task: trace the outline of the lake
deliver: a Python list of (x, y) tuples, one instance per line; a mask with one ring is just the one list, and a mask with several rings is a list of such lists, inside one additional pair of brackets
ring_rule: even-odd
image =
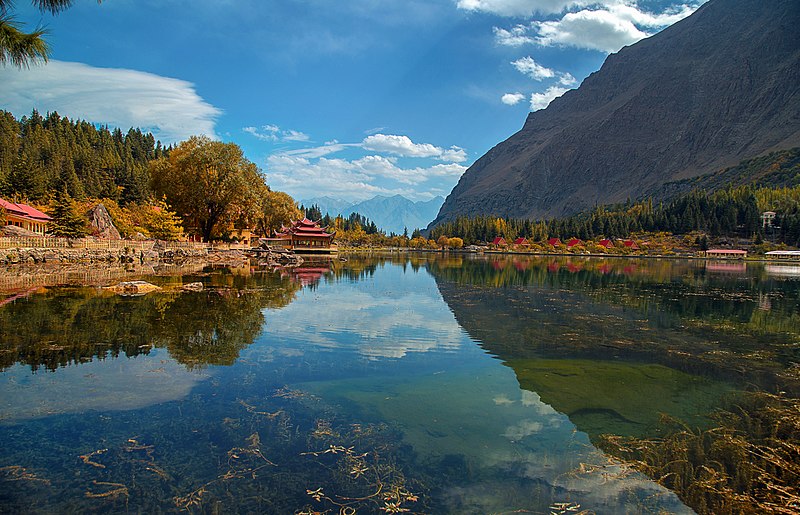
[[(7, 295), (0, 316), (0, 513), (130, 512), (257, 513), (595, 513), (693, 513), (674, 494), (600, 450), (601, 434), (652, 438), (662, 433), (664, 415), (698, 429), (710, 425), (708, 414), (749, 388), (797, 392), (800, 332), (800, 276), (795, 267), (737, 262), (402, 254), (389, 257), (367, 256), (308, 263), (296, 270), (204, 269), (138, 276), (164, 289), (144, 296), (123, 297), (94, 286), (30, 284)], [(183, 291), (180, 285), (202, 281), (203, 291)]]

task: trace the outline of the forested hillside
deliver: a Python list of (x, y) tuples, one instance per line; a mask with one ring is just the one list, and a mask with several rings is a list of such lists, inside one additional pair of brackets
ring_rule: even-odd
[[(600, 206), (590, 211), (571, 216), (546, 220), (532, 220), (491, 216), (463, 217), (436, 227), (430, 231), (430, 237), (435, 239), (443, 235), (462, 237), (467, 244), (492, 240), (496, 235), (511, 239), (521, 236), (540, 241), (549, 237), (591, 239), (600, 237), (623, 238), (635, 232), (668, 231), (679, 235), (699, 230), (711, 236), (734, 236), (748, 238), (758, 238), (763, 236), (792, 245), (800, 245), (800, 147), (756, 159), (748, 160), (736, 166), (691, 180), (672, 183), (656, 195), (639, 201), (615, 205)], [(771, 227), (763, 228), (760, 215), (766, 211), (775, 211), (776, 217)]]
[(9, 112), (0, 111), (0, 196), (44, 204), (52, 199), (56, 192), (64, 186), (72, 197), (111, 198), (123, 204), (145, 201), (150, 195), (148, 172), (148, 163), (167, 154), (168, 150), (150, 134), (133, 128), (124, 133), (119, 128), (98, 127), (86, 121), (73, 121), (54, 112), (43, 117), (36, 111), (18, 120)]

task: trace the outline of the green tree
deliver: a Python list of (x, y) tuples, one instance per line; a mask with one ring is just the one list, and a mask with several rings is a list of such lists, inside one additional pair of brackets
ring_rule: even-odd
[(204, 136), (194, 136), (171, 151), (168, 157), (150, 162), (150, 173), (153, 190), (159, 195), (164, 195), (167, 201), (183, 217), (186, 227), (197, 229), (205, 240), (218, 236), (225, 227), (232, 227), (235, 222), (244, 216), (248, 216), (258, 208), (259, 195), (267, 189), (259, 170), (255, 165), (244, 157), (241, 148), (236, 144), (213, 141)]
[(62, 189), (57, 193), (53, 208), (53, 219), (49, 226), (49, 230), (53, 235), (71, 238), (80, 238), (86, 236), (89, 232), (87, 220), (83, 215), (81, 215), (76, 204), (65, 189)]
[[(50, 52), (50, 48), (44, 37), (48, 32), (40, 26), (30, 33), (24, 32), (22, 25), (18, 23), (10, 12), (13, 6), (12, 0), (0, 0), (0, 64), (4, 65), (8, 63), (20, 68), (29, 66), (33, 62), (39, 60), (47, 61)], [(56, 14), (68, 8), (73, 4), (73, 0), (32, 0), (33, 4), (42, 12), (48, 12), (52, 14)]]

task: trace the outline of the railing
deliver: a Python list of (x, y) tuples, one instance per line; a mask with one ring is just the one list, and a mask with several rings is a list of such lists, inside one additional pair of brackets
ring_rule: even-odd
[(57, 237), (33, 237), (14, 236), (10, 237), (0, 237), (0, 248), (16, 248), (75, 249), (96, 249), (115, 250), (127, 248), (134, 250), (151, 250), (156, 242), (151, 241), (110, 240), (90, 238), (73, 239)]

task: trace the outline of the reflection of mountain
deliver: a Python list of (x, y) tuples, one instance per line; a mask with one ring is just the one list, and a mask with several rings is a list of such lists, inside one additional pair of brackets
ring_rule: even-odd
[[(34, 370), (41, 366), (52, 370), (65, 365), (124, 354), (130, 356), (146, 353), (154, 346), (167, 348), (174, 358), (189, 367), (213, 364), (232, 364), (242, 350), (253, 342), (264, 322), (262, 309), (266, 307), (283, 307), (291, 302), (300, 285), (269, 275), (247, 277), (215, 274), (205, 278), (207, 290), (197, 293), (181, 292), (177, 289), (140, 297), (121, 297), (88, 289), (52, 289), (0, 308), (0, 367), (6, 368), (18, 362), (30, 365)], [(199, 277), (184, 277), (185, 282), (197, 281)]]
[[(496, 264), (489, 260), (466, 260), (460, 268), (429, 266), (442, 296), (463, 328), (486, 349), (513, 367), (522, 386), (536, 392), (556, 409), (582, 420), (591, 427), (602, 425), (624, 427), (632, 434), (655, 422), (660, 411), (688, 420), (693, 417), (680, 406), (691, 406), (699, 414), (708, 408), (710, 396), (725, 389), (718, 382), (756, 383), (770, 388), (777, 384), (786, 385), (779, 375), (800, 358), (796, 350), (788, 349), (784, 343), (800, 339), (800, 324), (794, 314), (800, 306), (798, 286), (788, 282), (779, 283), (753, 273), (745, 282), (739, 277), (706, 273), (702, 265), (673, 261), (528, 259), (523, 267), (513, 265), (524, 258), (502, 259)], [(759, 308), (761, 294), (773, 299), (770, 312)], [(675, 405), (674, 398), (685, 399)]]

